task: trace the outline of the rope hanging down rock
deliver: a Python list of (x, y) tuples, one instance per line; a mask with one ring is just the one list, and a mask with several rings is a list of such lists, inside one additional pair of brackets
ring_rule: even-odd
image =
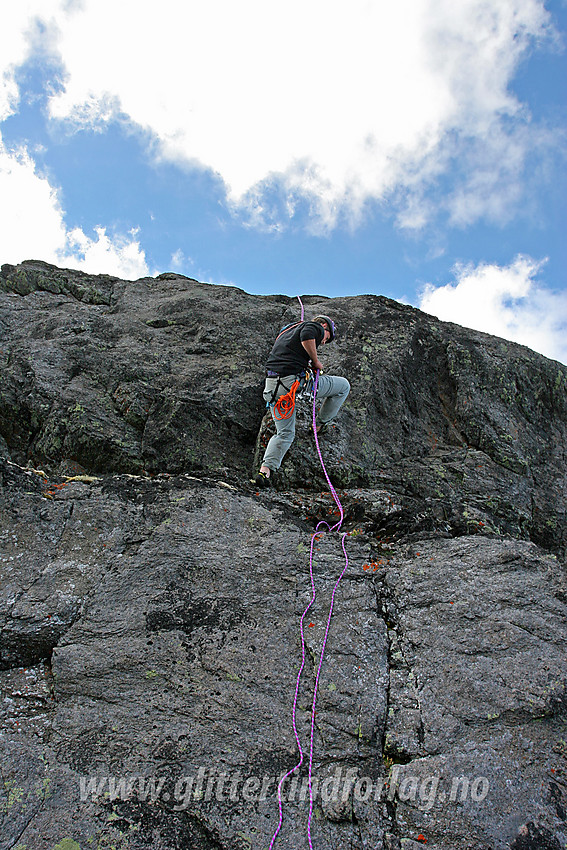
[[(326, 526), (328, 532), (340, 531), (344, 518), (344, 512), (338, 496), (325, 467), (318, 439), (316, 424), (316, 402), (319, 374), (318, 369), (314, 379), (312, 421), (318, 457), (332, 496), (339, 511), (340, 517), (338, 522), (331, 527), (325, 520), (319, 522), (311, 539), (309, 566), (312, 596), (300, 619), (300, 627), (302, 662), (297, 676), (292, 711), (292, 725), (300, 757), (298, 763), (281, 778), (278, 787), (279, 821), (268, 848), (272, 849), (283, 824), (283, 811), (282, 788), (287, 778), (299, 770), (303, 763), (304, 757), (296, 725), (296, 713), (300, 682), (306, 659), (304, 629), (304, 620), (315, 600), (316, 593), (313, 572), (313, 557), (314, 543), (319, 539), (321, 527)], [(316, 705), (319, 681), (333, 612), (336, 592), (348, 566), (348, 557), (345, 545), (346, 533), (342, 533), (341, 544), (345, 559), (345, 564), (333, 588), (324, 637), (320, 653), (313, 694), (311, 716), (310, 743), (308, 767), (309, 807), (307, 830), (309, 849), (313, 850), (311, 836), (311, 826), (313, 810), (312, 770), (313, 760)], [(298, 295), (302, 311), (302, 321), (304, 314), (303, 305)]]

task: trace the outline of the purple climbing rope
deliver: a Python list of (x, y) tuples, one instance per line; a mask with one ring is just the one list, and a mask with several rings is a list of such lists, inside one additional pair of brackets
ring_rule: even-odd
[[(338, 496), (326, 470), (319, 444), (316, 426), (316, 399), (319, 375), (319, 370), (315, 376), (313, 392), (313, 428), (318, 456), (332, 496), (337, 506), (340, 516), (339, 521), (331, 527), (325, 520), (319, 522), (311, 538), (309, 567), (312, 595), (310, 600), (301, 617), (300, 628), (302, 660), (297, 677), (292, 710), (292, 725), (300, 756), (298, 763), (280, 778), (278, 786), (279, 821), (268, 849), (272, 850), (283, 823), (282, 787), (288, 777), (297, 772), (303, 763), (304, 756), (296, 726), (296, 711), (301, 677), (306, 662), (304, 627), (304, 620), (315, 600), (316, 593), (313, 572), (313, 556), (314, 544), (319, 538), (319, 529), (325, 525), (328, 531), (340, 531), (344, 518), (344, 512)], [(309, 810), (307, 830), (309, 849), (313, 850), (311, 836), (311, 826), (313, 810), (312, 772), (316, 705), (319, 681), (333, 612), (335, 597), (339, 584), (348, 566), (348, 558), (345, 546), (346, 533), (342, 533), (341, 544), (345, 559), (345, 564), (333, 588), (324, 637), (319, 659), (314, 688), (311, 715), (310, 746), (308, 768)], [(298, 295), (301, 306), (303, 319), (303, 305)]]
[(302, 659), (299, 671), (298, 671), (292, 709), (292, 724), (295, 737), (300, 756), (298, 763), (280, 778), (278, 787), (279, 822), (271, 840), (270, 846), (270, 850), (272, 849), (281, 828), (283, 821), (283, 811), (282, 788), (287, 778), (298, 771), (303, 763), (304, 756), (299, 737), (296, 724), (296, 719), (297, 705), (301, 676), (304, 669), (306, 660), (304, 628), (304, 620), (315, 599), (316, 594), (313, 573), (313, 555), (314, 543), (318, 536), (319, 528), (325, 524), (329, 530), (329, 525), (324, 520), (317, 524), (316, 530), (311, 539), (309, 567), (312, 594), (311, 598), (300, 619), (300, 628)]
[[(340, 582), (348, 566), (348, 558), (345, 545), (346, 532), (342, 534), (341, 544), (345, 559), (345, 564), (333, 588), (324, 638), (321, 650), (314, 688), (311, 719), (310, 747), (308, 776), (309, 794), (308, 839), (310, 850), (312, 850), (311, 831), (311, 825), (313, 810), (312, 775), (313, 750), (316, 707), (316, 702), (319, 682), (327, 640), (333, 612), (335, 596)], [(330, 479), (325, 466), (319, 444), (316, 426), (316, 417), (315, 402), (319, 376), (319, 371), (317, 371), (314, 384), (313, 425), (316, 446), (320, 462), (332, 496), (340, 513), (340, 520), (328, 530), (339, 532), (344, 519), (344, 512), (336, 491)]]

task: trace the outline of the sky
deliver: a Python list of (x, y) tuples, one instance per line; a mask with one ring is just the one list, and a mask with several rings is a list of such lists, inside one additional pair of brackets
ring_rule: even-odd
[(0, 2), (0, 264), (32, 259), (133, 280), (171, 270), (206, 282), (235, 286), (254, 294), (384, 295), (447, 320), (511, 339), (567, 364), (567, 176), (567, 0), (238, 0), (20, 0)]

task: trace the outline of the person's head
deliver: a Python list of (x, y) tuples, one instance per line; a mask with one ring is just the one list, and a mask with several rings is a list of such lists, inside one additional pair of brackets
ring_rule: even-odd
[(312, 321), (318, 323), (323, 327), (325, 331), (325, 335), (323, 340), (323, 344), (334, 340), (336, 335), (336, 328), (334, 323), (329, 317), (324, 315), (320, 315), (315, 317)]

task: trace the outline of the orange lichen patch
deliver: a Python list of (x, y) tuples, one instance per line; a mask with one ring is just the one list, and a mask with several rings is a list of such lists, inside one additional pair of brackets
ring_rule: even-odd
[(44, 497), (52, 499), (56, 494), (59, 491), (70, 482), (66, 481), (59, 484), (53, 484), (49, 485), (49, 489), (45, 490), (43, 494)]
[(379, 566), (383, 564), (384, 562), (383, 560), (380, 560), (376, 561), (371, 561), (370, 563), (366, 564), (363, 565), (363, 570), (367, 571), (371, 569), (374, 573), (378, 570)]

